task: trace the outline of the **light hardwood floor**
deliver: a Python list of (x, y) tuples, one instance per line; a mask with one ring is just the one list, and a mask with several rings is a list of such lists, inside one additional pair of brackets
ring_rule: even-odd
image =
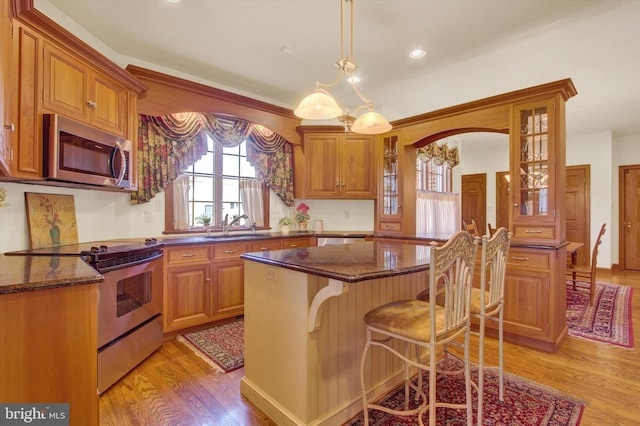
[[(227, 374), (219, 374), (175, 339), (164, 343), (160, 349), (104, 394), (100, 398), (100, 426), (138, 425), (142, 426), (249, 425), (275, 425), (264, 414), (239, 394), (239, 382), (243, 375), (243, 368)], [(505, 343), (505, 370), (577, 397), (587, 403), (580, 425), (587, 426), (640, 425), (640, 342), (636, 342), (635, 349), (626, 349), (572, 338), (568, 338), (558, 353), (549, 354)], [(603, 272), (598, 274), (598, 281), (635, 287), (632, 303), (635, 326), (640, 319), (640, 273), (615, 273)], [(497, 341), (488, 338), (486, 353), (487, 363), (497, 363)]]

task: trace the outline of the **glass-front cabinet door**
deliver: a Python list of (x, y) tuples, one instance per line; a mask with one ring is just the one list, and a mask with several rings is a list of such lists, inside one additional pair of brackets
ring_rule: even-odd
[(555, 195), (558, 154), (562, 160), (565, 154), (557, 152), (555, 126), (556, 115), (554, 98), (515, 106), (513, 112), (513, 127), (511, 131), (512, 144), (512, 177), (513, 227), (514, 237), (530, 240), (555, 240), (557, 235), (556, 220)]
[(519, 124), (520, 128), (520, 189), (519, 193), (520, 215), (527, 216), (541, 215), (545, 216), (549, 214), (548, 206), (549, 152), (548, 115), (547, 106), (540, 106), (520, 110)]
[(397, 135), (382, 137), (382, 156), (381, 185), (380, 192), (381, 196), (378, 203), (378, 225), (379, 231), (387, 233), (402, 233), (401, 206), (401, 178), (402, 178), (400, 166), (400, 143)]

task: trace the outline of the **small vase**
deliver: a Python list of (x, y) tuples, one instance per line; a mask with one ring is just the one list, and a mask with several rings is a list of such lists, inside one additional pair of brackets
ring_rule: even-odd
[(281, 232), (284, 236), (285, 235), (289, 234), (290, 230), (290, 227), (286, 225), (282, 225), (281, 228)]
[(51, 241), (53, 246), (58, 246), (61, 244), (60, 241), (60, 231), (59, 227), (55, 224), (50, 225), (50, 233)]
[(298, 225), (298, 230), (302, 232), (306, 232), (307, 230), (308, 222), (299, 222)]

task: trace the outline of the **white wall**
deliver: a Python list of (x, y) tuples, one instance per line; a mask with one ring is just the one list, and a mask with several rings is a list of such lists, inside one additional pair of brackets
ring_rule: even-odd
[[(603, 223), (607, 223), (607, 231), (604, 236), (599, 251), (598, 266), (609, 268), (612, 263), (617, 263), (617, 231), (613, 231), (614, 226), (617, 222), (617, 216), (613, 216), (614, 202), (617, 203), (617, 193), (612, 192), (612, 173), (613, 165), (612, 161), (613, 143), (611, 132), (602, 133), (578, 136), (566, 139), (566, 162), (567, 166), (580, 165), (590, 165), (590, 187), (591, 191), (590, 204), (591, 217), (590, 226), (591, 244), (592, 246)], [(614, 260), (613, 244), (614, 240), (616, 248)]]

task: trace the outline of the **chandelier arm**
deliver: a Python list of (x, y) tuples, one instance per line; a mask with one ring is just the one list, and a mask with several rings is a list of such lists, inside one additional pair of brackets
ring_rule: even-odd
[(338, 72), (338, 74), (336, 78), (332, 81), (329, 83), (324, 83), (316, 82), (316, 87), (332, 87), (339, 83), (342, 79), (344, 74), (342, 72)]
[(356, 85), (351, 79), (347, 79), (349, 82), (354, 91), (366, 106), (370, 108), (371, 110), (373, 107), (372, 102), (361, 94)]

